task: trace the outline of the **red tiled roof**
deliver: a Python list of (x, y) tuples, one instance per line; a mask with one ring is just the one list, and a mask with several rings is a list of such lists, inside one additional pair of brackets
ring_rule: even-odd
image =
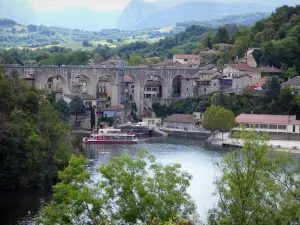
[(123, 82), (125, 82), (129, 83), (133, 82), (133, 80), (131, 76), (127, 75), (126, 74), (123, 78)]
[(280, 73), (281, 71), (280, 69), (273, 67), (263, 67), (253, 68), (246, 64), (229, 64), (228, 66), (234, 69), (241, 71), (252, 72), (269, 73)]
[(181, 114), (174, 114), (170, 116), (165, 119), (164, 120), (164, 121), (169, 122), (174, 122), (191, 123), (195, 123), (200, 120), (195, 120), (193, 117), (193, 115)]
[(122, 109), (123, 108), (117, 105), (113, 105), (115, 106), (106, 107), (108, 108), (103, 109), (103, 111), (117, 111)]
[(285, 86), (300, 86), (300, 76), (297, 76), (289, 80), (282, 84)]
[(294, 115), (290, 116), (286, 115), (277, 115), (259, 114), (242, 114), (236, 117), (236, 122), (239, 123), (261, 124), (279, 124), (283, 125), (290, 124), (300, 125), (300, 120), (296, 120), (296, 116)]
[(267, 73), (281, 73), (281, 70), (277, 68), (273, 67), (260, 67), (256, 68), (258, 72)]
[(181, 59), (194, 59), (199, 60), (200, 58), (200, 56), (198, 55), (194, 55), (182, 54), (178, 54), (174, 56), (176, 57), (174, 58)]

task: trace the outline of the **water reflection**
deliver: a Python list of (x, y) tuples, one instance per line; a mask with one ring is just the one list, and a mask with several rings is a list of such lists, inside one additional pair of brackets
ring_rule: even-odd
[[(181, 137), (169, 137), (165, 138), (159, 138), (144, 140), (135, 145), (91, 145), (87, 146), (87, 156), (90, 160), (91, 164), (88, 169), (93, 172), (96, 167), (103, 163), (106, 163), (113, 157), (119, 156), (124, 153), (127, 153), (134, 158), (143, 148), (147, 150), (156, 157), (157, 161), (164, 164), (173, 163), (177, 163), (181, 164), (183, 169), (189, 172), (193, 177), (190, 187), (188, 191), (195, 200), (201, 219), (205, 219), (206, 211), (211, 208), (216, 200), (212, 195), (214, 188), (213, 182), (216, 174), (214, 163), (222, 158), (227, 152), (208, 145), (202, 140), (193, 139)], [(41, 208), (52, 198), (50, 192), (39, 192), (35, 190), (30, 190), (17, 193), (4, 194), (0, 195), (0, 206), (1, 214), (0, 225), (25, 224), (30, 224), (36, 216)]]

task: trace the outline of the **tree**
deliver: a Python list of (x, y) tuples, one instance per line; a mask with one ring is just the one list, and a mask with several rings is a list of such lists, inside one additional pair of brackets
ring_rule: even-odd
[(228, 31), (226, 27), (220, 27), (220, 29), (219, 27), (215, 36), (215, 43), (228, 43), (229, 39), (229, 35)]
[(61, 99), (56, 103), (57, 105), (58, 111), (61, 113), (65, 121), (68, 121), (71, 114), (70, 109), (70, 107), (67, 102), (62, 99)]
[(72, 156), (68, 166), (64, 171), (59, 173), (60, 182), (54, 188), (53, 201), (43, 211), (41, 217), (37, 220), (38, 224), (72, 224), (72, 221), (76, 221), (76, 224), (155, 224), (165, 224), (168, 222), (176, 222), (181, 219), (194, 220), (196, 216), (195, 205), (187, 191), (192, 176), (186, 172), (182, 171), (180, 165), (176, 164), (170, 165), (163, 165), (156, 162), (154, 157), (143, 151), (142, 151), (134, 161), (128, 155), (124, 155), (114, 158), (107, 164), (102, 164), (97, 171), (99, 174), (100, 180), (96, 182), (91, 179), (91, 173), (86, 170), (86, 166), (88, 162), (83, 156), (76, 157)]
[(75, 115), (75, 131), (77, 128), (77, 121), (78, 115), (84, 115), (85, 111), (85, 107), (83, 102), (81, 98), (77, 95), (72, 99), (72, 101), (70, 103), (70, 110), (72, 115)]
[(1, 161), (0, 168), (0, 189), (10, 189), (33, 188), (51, 186), (53, 182), (56, 182), (58, 170), (63, 169), (68, 162), (71, 150), (70, 140), (68, 139), (69, 133), (69, 127), (62, 119), (59, 113), (43, 96), (43, 92), (28, 86), (22, 82), (16, 82), (5, 75), (0, 77), (0, 136), (0, 157)]
[(298, 224), (300, 217), (300, 211), (298, 210), (300, 206), (300, 180), (294, 178), (299, 176), (300, 168), (291, 158), (283, 153), (271, 158), (269, 152), (270, 148), (265, 141), (270, 138), (264, 134), (246, 131), (242, 129), (241, 133), (235, 136), (244, 140), (244, 144), (242, 150), (229, 153), (217, 166), (221, 172), (215, 183), (216, 187), (215, 195), (219, 197), (217, 206), (209, 211), (208, 221), (208, 225), (227, 224)]
[(243, 57), (247, 48), (246, 44), (241, 40), (236, 40), (233, 47), (232, 52), (234, 56)]
[(90, 45), (89, 41), (86, 39), (84, 41), (83, 39), (82, 46), (85, 47), (89, 47)]
[(95, 108), (97, 107), (93, 106), (90, 108), (91, 118), (90, 116), (91, 128), (92, 132), (95, 128), (96, 121), (95, 110)]
[(220, 106), (217, 106), (213, 105), (207, 109), (204, 114), (203, 128), (211, 130), (214, 134), (214, 131), (219, 130), (223, 131), (222, 132), (222, 139), (223, 137), (223, 132), (226, 131), (230, 131), (236, 124), (235, 118), (233, 112), (224, 108)]
[(266, 87), (265, 98), (267, 102), (271, 102), (273, 100), (277, 100), (279, 97), (280, 93), (280, 89), (281, 87), (277, 77), (276, 76), (272, 76), (270, 80), (269, 78), (266, 83)]

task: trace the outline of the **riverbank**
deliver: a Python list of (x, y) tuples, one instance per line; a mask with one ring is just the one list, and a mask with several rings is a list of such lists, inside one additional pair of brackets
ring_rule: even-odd
[[(300, 154), (300, 141), (279, 140), (270, 140), (266, 142), (271, 148), (272, 146), (272, 151), (288, 152), (289, 153)], [(229, 133), (223, 133), (223, 141), (222, 138), (222, 133), (218, 133), (213, 136), (210, 137), (206, 140), (211, 144), (217, 146), (223, 146), (238, 147), (242, 147), (244, 142), (243, 140), (235, 138), (231, 138), (229, 137)]]

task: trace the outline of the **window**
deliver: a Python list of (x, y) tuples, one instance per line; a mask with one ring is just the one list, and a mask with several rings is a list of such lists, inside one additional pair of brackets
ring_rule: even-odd
[(159, 98), (159, 94), (157, 94), (158, 99)]
[(156, 88), (152, 88), (152, 91), (156, 91)]
[(188, 92), (188, 87), (187, 90)]
[(154, 93), (153, 95), (152, 95), (154, 99), (156, 96)]
[(132, 93), (134, 93), (134, 90), (132, 90)]
[(147, 91), (151, 91), (151, 88), (147, 88)]
[(146, 94), (144, 94), (144, 98), (146, 98)]
[(268, 129), (268, 124), (260, 124), (260, 129)]
[(216, 86), (216, 83), (214, 83), (214, 86)]
[(249, 124), (245, 124), (246, 128), (250, 128), (250, 125)]
[(278, 129), (281, 130), (286, 130), (286, 125), (278, 125)]
[(277, 130), (277, 125), (269, 125), (269, 129), (272, 129)]
[(48, 88), (51, 89), (52, 87), (52, 85), (50, 84), (48, 84)]
[(258, 128), (259, 127), (258, 124), (251, 124), (251, 128)]
[(134, 85), (131, 85), (131, 88), (134, 88)]
[(296, 130), (295, 129), (295, 124), (293, 127), (293, 132), (294, 134)]
[(132, 95), (131, 94), (129, 98), (132, 99)]

